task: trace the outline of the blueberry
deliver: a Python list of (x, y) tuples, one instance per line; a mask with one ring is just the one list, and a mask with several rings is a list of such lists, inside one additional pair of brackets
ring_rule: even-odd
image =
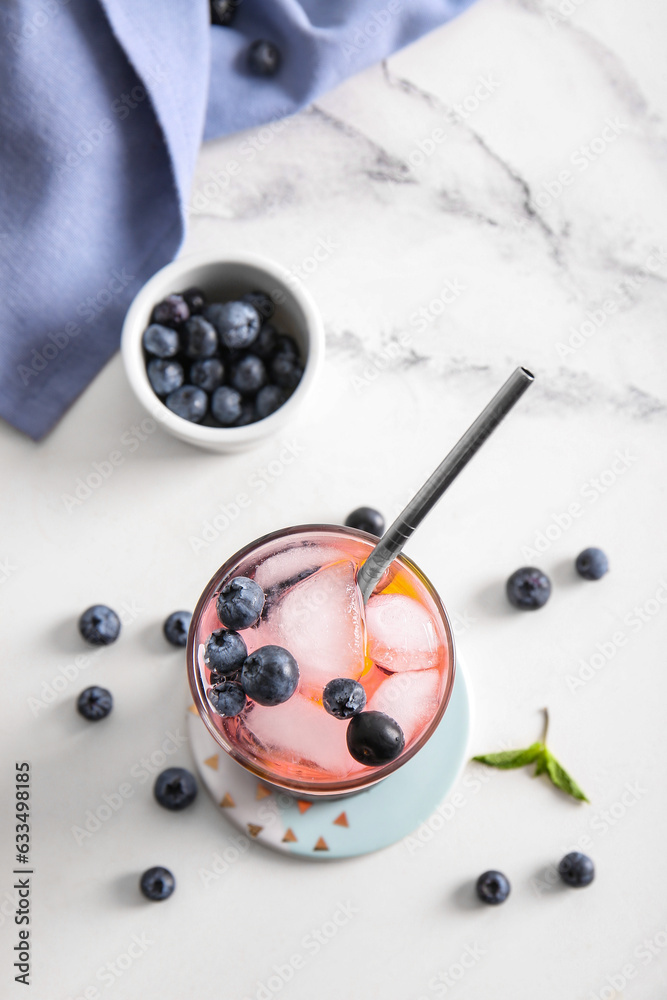
[(246, 394), (254, 394), (266, 383), (266, 371), (263, 362), (253, 354), (247, 354), (233, 368), (230, 380), (232, 386), (240, 392)]
[(595, 870), (594, 865), (591, 859), (583, 853), (575, 851), (567, 854), (561, 860), (558, 866), (558, 872), (563, 882), (572, 887), (586, 887), (594, 880), (595, 874)]
[(170, 767), (161, 772), (157, 777), (154, 784), (154, 795), (159, 804), (170, 811), (179, 811), (184, 809), (192, 803), (196, 797), (198, 789), (195, 778), (189, 770), (181, 767)]
[(200, 315), (196, 315), (187, 321), (184, 328), (185, 334), (185, 350), (188, 357), (197, 359), (202, 358), (209, 358), (216, 353), (218, 345), (218, 339), (216, 330), (213, 324)]
[(551, 583), (548, 577), (539, 569), (532, 567), (523, 567), (514, 572), (506, 582), (506, 591), (508, 599), (515, 608), (523, 610), (535, 610), (545, 605), (551, 593)]
[(173, 875), (167, 868), (160, 866), (156, 866), (145, 871), (140, 879), (140, 889), (143, 895), (148, 899), (152, 901), (161, 901), (167, 899), (173, 892), (175, 888), (175, 879)]
[(498, 871), (493, 870), (489, 870), (480, 875), (476, 883), (476, 892), (479, 900), (487, 904), (496, 905), (503, 903), (509, 896), (511, 889), (510, 883), (504, 874)]
[(224, 346), (231, 349), (242, 349), (250, 346), (256, 338), (259, 332), (261, 324), (260, 316), (255, 308), (247, 302), (239, 301), (234, 301), (226, 303), (217, 303), (207, 306), (203, 314), (214, 325)]
[(199, 387), (207, 392), (213, 392), (223, 383), (224, 377), (224, 367), (221, 361), (216, 358), (208, 358), (194, 362), (190, 369), (190, 382), (194, 385)]
[(242, 402), (240, 393), (235, 389), (228, 386), (222, 386), (215, 390), (211, 398), (211, 408), (213, 415), (219, 422), (223, 426), (233, 426), (241, 415), (242, 409)]
[(385, 527), (385, 522), (381, 513), (373, 508), (364, 506), (355, 509), (348, 515), (345, 521), (345, 525), (354, 528), (370, 533), (379, 537), (384, 533)]
[(348, 725), (346, 736), (348, 749), (352, 757), (357, 761), (368, 766), (381, 766), (395, 759), (404, 749), (405, 739), (402, 729), (395, 720), (383, 713), (375, 711), (363, 711), (352, 717)]
[(252, 400), (245, 400), (242, 402), (241, 413), (234, 426), (240, 427), (241, 426), (245, 426), (254, 422), (257, 420), (254, 403)]
[(225, 679), (213, 685), (207, 692), (208, 697), (215, 711), (223, 717), (228, 718), (234, 717), (242, 712), (246, 704), (246, 695), (241, 684), (237, 681)]
[(147, 376), (154, 391), (158, 396), (167, 395), (183, 385), (184, 375), (182, 366), (175, 360), (155, 358), (147, 365)]
[(165, 637), (169, 643), (175, 646), (182, 647), (186, 646), (189, 628), (192, 617), (191, 613), (187, 611), (176, 611), (168, 616), (163, 625), (163, 632)]
[(248, 654), (246, 644), (242, 637), (235, 630), (219, 629), (211, 633), (206, 642), (204, 656), (204, 662), (212, 672), (222, 676), (230, 677), (239, 673)]
[(254, 581), (245, 577), (235, 577), (218, 594), (216, 606), (219, 620), (231, 630), (236, 630), (250, 627), (259, 620), (264, 604), (265, 597), (262, 588)]
[(278, 332), (273, 324), (266, 322), (262, 326), (252, 348), (254, 354), (267, 361), (275, 351), (277, 344)]
[(366, 703), (366, 693), (362, 685), (356, 681), (348, 678), (336, 678), (327, 683), (323, 692), (323, 704), (326, 711), (331, 715), (340, 719), (348, 719), (362, 711)]
[(254, 75), (267, 77), (275, 75), (280, 67), (281, 61), (281, 55), (279, 50), (275, 44), (267, 40), (257, 40), (249, 47), (247, 59), (248, 70)]
[(77, 700), (77, 709), (82, 716), (90, 721), (98, 721), (108, 716), (112, 709), (113, 705), (113, 699), (111, 694), (108, 690), (98, 686), (93, 686), (82, 691)]
[(299, 679), (299, 668), (293, 656), (283, 647), (275, 645), (267, 645), (257, 649), (247, 657), (241, 672), (241, 682), (246, 695), (260, 705), (273, 706), (286, 702), (295, 692)]
[(279, 386), (286, 389), (294, 389), (298, 384), (301, 379), (303, 372), (303, 368), (297, 358), (287, 353), (279, 353), (274, 357), (270, 367), (272, 381)]
[(300, 352), (298, 346), (293, 338), (286, 334), (277, 334), (275, 344), (275, 350), (276, 354), (287, 355), (291, 356), (297, 360), (300, 356)]
[(154, 307), (151, 317), (152, 323), (164, 324), (174, 326), (178, 326), (190, 318), (190, 310), (183, 296), (176, 294), (171, 294)]
[(165, 401), (167, 407), (178, 416), (189, 421), (196, 423), (200, 422), (206, 413), (208, 402), (207, 394), (200, 388), (189, 385), (185, 385), (168, 395)]
[(99, 646), (111, 644), (117, 639), (121, 628), (119, 616), (109, 607), (102, 605), (95, 605), (88, 608), (80, 617), (78, 623), (79, 632), (85, 641), (92, 645)]
[(285, 393), (278, 387), (274, 385), (268, 385), (260, 389), (255, 400), (255, 406), (257, 418), (261, 420), (273, 413), (286, 401)]
[(142, 336), (142, 343), (145, 351), (159, 358), (167, 358), (175, 356), (179, 350), (180, 345), (179, 336), (175, 329), (155, 323), (153, 323), (147, 327)]
[(242, 0), (210, 0), (210, 4), (211, 24), (226, 27), (231, 25), (236, 15), (237, 9)]
[(201, 313), (206, 304), (206, 297), (204, 292), (200, 288), (193, 287), (182, 293), (183, 298), (189, 308), (190, 316)]
[(575, 563), (577, 573), (583, 578), (589, 580), (598, 580), (608, 572), (609, 568), (608, 558), (602, 550), (594, 547), (590, 547), (582, 551), (578, 556)]
[(261, 291), (252, 291), (242, 296), (242, 301), (247, 302), (255, 308), (264, 321), (271, 318), (274, 312), (274, 304), (271, 298), (265, 293)]

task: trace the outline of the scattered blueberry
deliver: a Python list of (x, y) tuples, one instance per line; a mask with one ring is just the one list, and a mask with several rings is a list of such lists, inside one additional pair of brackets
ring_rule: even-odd
[(170, 767), (161, 772), (157, 777), (154, 784), (154, 795), (159, 804), (170, 811), (179, 811), (184, 809), (192, 803), (196, 797), (198, 789), (195, 778), (189, 770), (181, 767)]
[(187, 321), (184, 328), (185, 336), (185, 350), (188, 357), (196, 359), (213, 357), (219, 344), (215, 326), (201, 315), (197, 315)]
[(222, 26), (226, 27), (231, 25), (236, 15), (237, 9), (242, 0), (210, 0), (211, 23), (218, 26)]
[(206, 304), (206, 297), (203, 291), (198, 288), (194, 287), (183, 292), (183, 298), (188, 306), (189, 310), (191, 316), (201, 313)]
[(583, 853), (575, 851), (567, 854), (561, 860), (558, 867), (558, 871), (561, 878), (568, 886), (575, 887), (586, 887), (594, 880), (595, 874), (595, 870), (594, 865), (591, 859)]
[(111, 694), (108, 690), (98, 686), (93, 686), (82, 691), (77, 700), (77, 709), (82, 716), (90, 721), (98, 721), (106, 717), (111, 712), (113, 705), (113, 699)]
[(274, 304), (270, 296), (263, 292), (259, 291), (252, 291), (242, 296), (242, 301), (247, 302), (255, 308), (264, 321), (271, 318), (274, 312)]
[(262, 326), (252, 348), (254, 354), (267, 361), (276, 350), (278, 333), (275, 327), (272, 323), (266, 322)]
[(366, 692), (362, 685), (356, 681), (349, 678), (335, 678), (328, 682), (323, 691), (323, 704), (326, 711), (331, 715), (339, 719), (348, 719), (362, 711), (366, 704)]
[(246, 695), (260, 705), (273, 706), (286, 702), (295, 692), (299, 679), (299, 668), (293, 656), (283, 647), (275, 645), (267, 645), (257, 649), (247, 657), (241, 672), (241, 682)]
[(218, 358), (207, 358), (205, 359), (196, 361), (190, 368), (190, 382), (209, 393), (213, 392), (222, 385), (225, 373), (223, 364)]
[(80, 617), (78, 623), (79, 632), (85, 641), (92, 645), (99, 646), (111, 644), (117, 639), (121, 628), (121, 623), (117, 614), (107, 606), (101, 605), (95, 605), (88, 608)]
[(259, 620), (264, 604), (265, 597), (262, 588), (254, 581), (245, 577), (236, 577), (225, 586), (218, 595), (216, 605), (218, 617), (222, 624), (233, 630), (237, 630), (247, 628), (253, 625)]
[(224, 718), (236, 717), (245, 707), (247, 698), (242, 685), (236, 681), (230, 680), (223, 680), (209, 688), (207, 695), (215, 711)]
[(264, 419), (277, 410), (285, 401), (285, 394), (280, 388), (274, 385), (268, 385), (260, 389), (255, 400), (255, 408), (258, 419)]
[(604, 552), (598, 548), (591, 547), (582, 551), (578, 556), (575, 563), (577, 573), (583, 578), (589, 580), (598, 580), (608, 572), (609, 568), (608, 558)]
[(175, 646), (182, 647), (186, 645), (192, 614), (187, 611), (176, 611), (168, 616), (163, 625), (163, 632), (165, 637), (169, 643)]
[(167, 407), (178, 416), (195, 423), (200, 422), (206, 413), (208, 402), (207, 394), (200, 388), (189, 385), (185, 385), (168, 395), (165, 401)]
[(189, 319), (190, 315), (190, 310), (183, 296), (179, 294), (171, 294), (154, 307), (151, 317), (152, 323), (171, 325), (177, 326)]
[(230, 677), (239, 673), (248, 654), (246, 644), (242, 636), (235, 631), (226, 629), (218, 629), (211, 633), (206, 642), (204, 656), (204, 662), (212, 672), (225, 677)]
[(142, 337), (142, 343), (145, 350), (156, 357), (161, 358), (167, 358), (175, 356), (180, 349), (180, 344), (178, 332), (172, 328), (155, 323), (151, 323), (145, 330)]
[(143, 895), (148, 899), (152, 901), (162, 901), (168, 898), (173, 892), (175, 888), (175, 879), (173, 875), (167, 868), (160, 866), (156, 866), (145, 871), (140, 879), (140, 889)]
[(232, 386), (243, 394), (254, 394), (266, 383), (266, 371), (263, 363), (260, 358), (252, 354), (247, 354), (233, 368), (230, 380)]
[(358, 507), (350, 513), (345, 521), (345, 525), (360, 530), (370, 533), (379, 537), (384, 533), (385, 527), (385, 522), (381, 513), (372, 507)]
[(214, 416), (222, 426), (233, 426), (241, 415), (242, 409), (242, 401), (240, 393), (235, 389), (228, 386), (222, 386), (215, 390), (211, 398), (211, 409)]
[(301, 379), (303, 373), (303, 369), (299, 360), (295, 357), (289, 354), (280, 353), (272, 360), (270, 368), (272, 381), (279, 386), (286, 389), (294, 389), (298, 384)]
[(253, 75), (262, 76), (273, 76), (279, 69), (281, 62), (281, 55), (279, 50), (275, 44), (267, 40), (257, 40), (249, 47), (247, 60), (248, 68)]
[(260, 317), (256, 309), (246, 301), (234, 301), (225, 303), (217, 303), (207, 306), (204, 315), (215, 327), (224, 346), (231, 349), (238, 349), (249, 347), (257, 337), (261, 324)]
[(357, 761), (368, 766), (380, 766), (390, 762), (400, 755), (405, 746), (405, 738), (402, 730), (398, 723), (386, 714), (375, 711), (363, 711), (352, 717), (348, 725), (346, 735), (348, 749), (352, 757)]
[(504, 902), (509, 896), (511, 889), (509, 881), (503, 873), (493, 870), (489, 870), (480, 875), (476, 883), (476, 892), (479, 900), (487, 904), (494, 905), (498, 905)]
[(148, 363), (147, 374), (154, 392), (158, 395), (167, 395), (183, 385), (184, 375), (182, 366), (176, 360), (155, 358)]
[(506, 582), (506, 591), (508, 599), (515, 608), (523, 610), (535, 610), (545, 605), (551, 593), (551, 583), (548, 577), (539, 569), (532, 567), (523, 567), (514, 572)]

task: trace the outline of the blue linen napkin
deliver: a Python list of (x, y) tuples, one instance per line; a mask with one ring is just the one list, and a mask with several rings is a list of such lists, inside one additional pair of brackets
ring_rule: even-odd
[[(200, 142), (291, 114), (348, 76), (381, 59), (464, 10), (471, 0), (242, 0), (232, 27), (210, 26), (209, 0), (2, 0), (0, 16), (0, 416), (38, 441), (49, 431), (118, 347), (122, 319), (134, 294), (153, 273), (176, 255), (183, 239), (188, 198)], [(246, 71), (247, 46), (257, 38), (268, 38), (278, 45), (284, 58), (278, 75), (260, 80)]]

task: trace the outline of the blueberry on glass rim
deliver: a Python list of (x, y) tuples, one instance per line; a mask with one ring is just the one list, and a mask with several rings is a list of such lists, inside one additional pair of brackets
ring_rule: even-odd
[(265, 706), (274, 706), (286, 702), (295, 693), (299, 680), (299, 669), (295, 659), (288, 650), (276, 645), (267, 645), (257, 649), (246, 658), (241, 673), (241, 684), (247, 696), (259, 704)]
[(117, 614), (109, 607), (102, 605), (93, 605), (83, 612), (79, 619), (78, 624), (79, 631), (83, 639), (91, 645), (100, 646), (111, 644), (117, 639), (121, 629), (121, 623)]
[(511, 887), (508, 878), (502, 873), (495, 870), (490, 870), (481, 874), (477, 880), (476, 885), (476, 894), (481, 902), (491, 905), (498, 905), (506, 901), (511, 891)]
[(254, 581), (245, 577), (234, 577), (218, 594), (216, 603), (217, 615), (222, 624), (233, 630), (248, 628), (255, 624), (259, 619), (264, 606), (265, 596), (261, 587)]
[(348, 749), (352, 757), (360, 763), (369, 766), (381, 766), (390, 762), (399, 756), (405, 745), (404, 733), (396, 721), (384, 713), (373, 711), (362, 711), (351, 718), (347, 728), (346, 737)]
[(187, 611), (177, 611), (170, 614), (165, 621), (163, 625), (163, 633), (168, 642), (173, 646), (182, 647), (186, 646), (189, 628), (192, 617), (191, 613)]
[(162, 866), (155, 866), (145, 871), (140, 878), (140, 889), (145, 898), (152, 901), (162, 901), (171, 896), (175, 888), (175, 879), (170, 870)]
[(509, 602), (516, 608), (522, 610), (537, 610), (545, 605), (551, 593), (551, 583), (547, 575), (535, 567), (524, 567), (515, 571), (506, 582), (506, 592)]
[(77, 700), (77, 709), (80, 714), (89, 721), (98, 721), (108, 716), (112, 709), (113, 705), (113, 699), (111, 694), (107, 689), (97, 686), (91, 686), (80, 693)]
[(154, 784), (154, 796), (159, 804), (170, 811), (180, 811), (189, 806), (197, 796), (198, 787), (194, 777), (190, 771), (182, 767), (170, 767), (158, 774)]
[(211, 633), (206, 642), (204, 652), (204, 663), (214, 674), (229, 678), (240, 673), (248, 654), (245, 641), (238, 632), (227, 629), (218, 629)]
[(586, 855), (577, 851), (569, 853), (562, 858), (558, 866), (558, 872), (563, 882), (569, 886), (575, 888), (586, 887), (594, 880), (595, 874), (595, 869), (592, 860)]
[(366, 691), (360, 683), (350, 678), (335, 678), (328, 682), (323, 691), (323, 706), (328, 713), (338, 719), (348, 719), (362, 711), (366, 704)]
[(247, 698), (241, 683), (235, 680), (224, 679), (208, 689), (207, 694), (209, 700), (214, 709), (220, 716), (228, 718), (237, 716), (245, 707)]
[(344, 525), (370, 533), (379, 537), (384, 533), (385, 527), (385, 520), (381, 513), (375, 509), (370, 507), (362, 506), (352, 511), (347, 517)]
[(595, 581), (600, 579), (609, 571), (609, 564), (607, 556), (601, 549), (594, 547), (589, 547), (581, 552), (577, 557), (575, 564), (576, 570), (580, 577), (589, 580)]

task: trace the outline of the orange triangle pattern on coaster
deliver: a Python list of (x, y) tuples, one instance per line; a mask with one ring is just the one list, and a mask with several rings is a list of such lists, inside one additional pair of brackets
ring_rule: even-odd
[(257, 787), (256, 796), (256, 800), (261, 800), (271, 795), (271, 791), (265, 786), (259, 783)]
[(219, 804), (221, 808), (234, 808), (236, 805), (235, 801), (229, 793), (227, 792)]
[(297, 800), (297, 804), (299, 811), (302, 815), (304, 813), (309, 809), (310, 809), (313, 804), (312, 802), (301, 800)]
[(250, 834), (253, 838), (256, 838), (258, 834), (263, 830), (263, 826), (256, 825), (248, 822), (247, 826)]
[(219, 756), (218, 754), (214, 754), (204, 760), (204, 764), (205, 764), (209, 767), (214, 770), (218, 770)]
[(291, 828), (288, 829), (282, 839), (282, 842), (288, 843), (293, 842), (297, 842), (297, 838)]
[(188, 709), (188, 711), (194, 715), (198, 715), (199, 714), (197, 709), (195, 705), (191, 704)]
[(349, 827), (349, 823), (347, 817), (346, 812), (342, 812), (333, 822), (333, 824), (338, 825), (344, 827)]
[(320, 837), (316, 843), (314, 849), (316, 851), (328, 851), (329, 847), (323, 837)]

